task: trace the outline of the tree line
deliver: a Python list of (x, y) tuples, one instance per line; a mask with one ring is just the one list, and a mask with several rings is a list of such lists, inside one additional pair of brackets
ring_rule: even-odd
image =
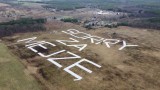
[(43, 31), (47, 29), (45, 28), (44, 24), (46, 21), (46, 19), (42, 18), (37, 19), (29, 18), (22, 18), (18, 20), (13, 20), (8, 22), (4, 22), (0, 23), (0, 37), (3, 37), (13, 35), (15, 33), (21, 33), (30, 32)]

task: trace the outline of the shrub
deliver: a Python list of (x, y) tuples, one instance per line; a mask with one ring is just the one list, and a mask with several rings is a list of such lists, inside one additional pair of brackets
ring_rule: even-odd
[(63, 18), (65, 19), (61, 19), (61, 21), (66, 22), (77, 23), (78, 21), (78, 19), (68, 18)]

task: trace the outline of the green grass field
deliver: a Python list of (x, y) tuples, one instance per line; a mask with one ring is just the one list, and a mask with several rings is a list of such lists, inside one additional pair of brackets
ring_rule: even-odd
[(0, 90), (41, 90), (40, 86), (38, 84), (34, 78), (30, 75), (25, 74), (24, 70), (25, 70), (24, 66), (18, 61), (16, 57), (12, 54), (11, 53), (4, 44), (0, 43)]

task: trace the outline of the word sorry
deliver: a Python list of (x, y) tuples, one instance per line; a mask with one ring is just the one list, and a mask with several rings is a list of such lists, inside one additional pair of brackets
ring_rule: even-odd
[[(130, 43), (130, 45), (125, 42), (127, 41), (115, 39), (106, 39), (101, 37), (95, 36), (82, 32), (79, 31), (75, 29), (70, 29), (66, 31), (62, 31), (62, 32), (70, 35), (76, 38), (82, 39), (83, 40), (88, 39), (92, 42), (91, 43), (97, 44), (96, 45), (101, 43), (102, 45), (104, 43), (108, 48), (112, 47), (110, 46), (116, 44), (123, 42), (123, 45), (118, 49), (121, 50), (127, 47), (134, 47), (139, 45), (131, 45)], [(59, 42), (63, 44), (65, 43)]]

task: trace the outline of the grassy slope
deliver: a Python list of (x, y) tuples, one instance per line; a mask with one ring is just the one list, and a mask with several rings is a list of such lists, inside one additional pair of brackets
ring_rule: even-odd
[(0, 43), (0, 90), (40, 90), (40, 86), (39, 88), (38, 84), (34, 79), (34, 78), (29, 75), (25, 74), (24, 71), (25, 68), (24, 67), (17, 59), (16, 61), (16, 57), (11, 54), (8, 50), (6, 46), (4, 44)]

